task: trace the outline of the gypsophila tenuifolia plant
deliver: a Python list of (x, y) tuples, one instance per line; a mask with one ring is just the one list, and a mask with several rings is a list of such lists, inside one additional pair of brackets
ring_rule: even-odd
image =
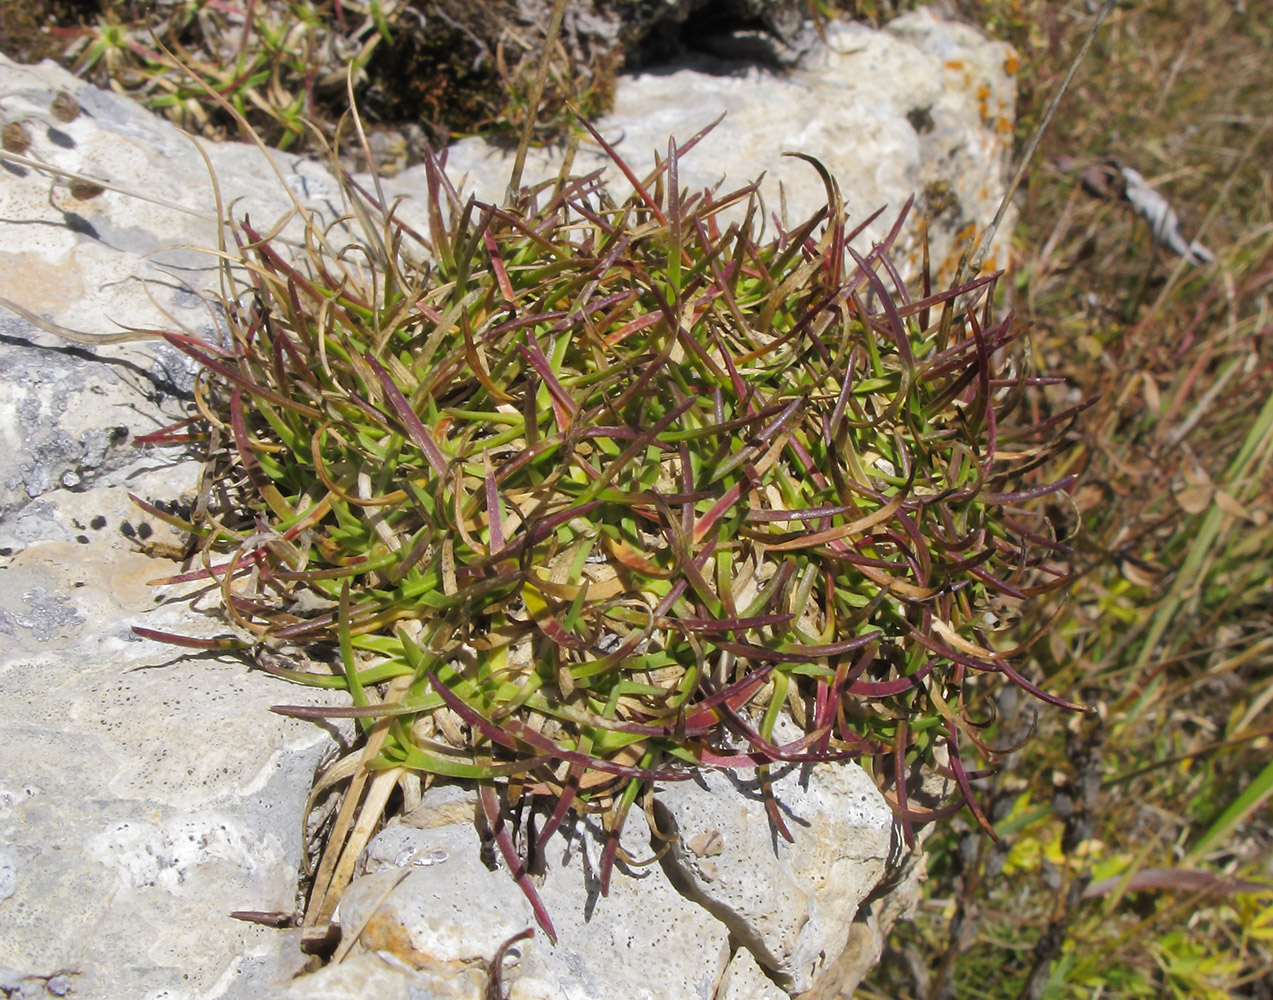
[[(175, 332), (166, 338), (204, 366), (199, 418), (170, 434), (211, 433), (214, 501), (189, 522), (144, 506), (197, 537), (205, 565), (176, 579), (215, 581), (241, 639), (215, 640), (218, 649), (338, 648), (338, 672), (294, 669), (259, 655), (261, 667), (303, 684), (347, 689), (351, 708), (279, 708), (298, 716), (353, 716), (379, 747), (371, 768), (477, 781), (490, 830), (549, 934), (553, 933), (506, 824), (527, 805), (544, 809), (535, 838), (541, 846), (573, 812), (600, 814), (608, 831), (601, 876), (607, 886), (627, 811), (654, 782), (686, 780), (699, 768), (758, 768), (775, 830), (790, 838), (767, 784), (772, 765), (873, 757), (908, 842), (916, 825), (965, 805), (987, 826), (972, 791), (978, 722), (966, 698), (990, 674), (1057, 705), (992, 642), (997, 612), (1054, 583), (1047, 560), (1060, 550), (1035, 502), (1070, 484), (1032, 477), (1073, 412), (1030, 426), (1019, 404), (1042, 379), (1013, 373), (1009, 347), (1019, 328), (991, 308), (993, 276), (911, 296), (890, 259), (906, 210), (882, 242), (858, 251), (837, 188), (817, 161), (829, 204), (808, 221), (762, 240), (756, 185), (725, 194), (681, 189), (677, 162), (707, 129), (640, 177), (591, 131), (635, 189), (620, 200), (597, 174), (558, 177), (503, 208), (460, 197), (437, 159), (428, 159), (427, 232), (416, 232), (376, 196), (342, 174), (349, 215), (339, 226), (307, 216), (309, 257), (297, 264), (246, 218), (233, 226), (241, 268), (225, 270), (229, 348)], [(905, 774), (919, 763), (935, 767), (957, 787), (956, 800), (933, 813), (907, 802)]]

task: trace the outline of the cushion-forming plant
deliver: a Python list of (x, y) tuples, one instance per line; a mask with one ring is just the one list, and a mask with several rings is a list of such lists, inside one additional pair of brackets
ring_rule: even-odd
[[(599, 171), (525, 188), (503, 208), (460, 197), (437, 158), (427, 159), (426, 231), (412, 229), (379, 189), (341, 173), (347, 216), (325, 221), (302, 209), (306, 249), (300, 260), (246, 219), (228, 225), (221, 306), (231, 335), (220, 346), (181, 332), (165, 337), (203, 365), (198, 418), (146, 440), (208, 439), (211, 492), (188, 519), (142, 504), (196, 539), (203, 565), (176, 579), (215, 581), (241, 638), (185, 643), (260, 652), (281, 647), (335, 651), (326, 670), (257, 655), (260, 667), (304, 684), (347, 689), (349, 708), (279, 708), (300, 716), (355, 716), (369, 744), (362, 757), (380, 777), (415, 773), (477, 782), (488, 827), (549, 935), (552, 931), (509, 827), (529, 807), (540, 811), (531, 851), (574, 813), (600, 813), (608, 833), (601, 881), (607, 886), (627, 811), (657, 782), (685, 780), (698, 768), (757, 768), (777, 832), (790, 836), (767, 788), (772, 765), (872, 757), (909, 842), (915, 825), (966, 805), (989, 828), (972, 794), (968, 750), (985, 751), (965, 697), (988, 674), (1055, 704), (993, 641), (997, 612), (1057, 582), (1047, 560), (1062, 550), (1040, 501), (1070, 483), (1036, 478), (1063, 426), (1079, 408), (1034, 424), (1021, 417), (1030, 388), (1050, 380), (1021, 374), (1008, 349), (1021, 328), (992, 309), (993, 275), (934, 292), (927, 267), (913, 296), (890, 258), (907, 210), (882, 241), (859, 253), (847, 219), (835, 182), (813, 158), (828, 204), (811, 219), (762, 238), (764, 209), (755, 183), (727, 193), (682, 189), (677, 163), (707, 128), (640, 177), (589, 127), (633, 192), (620, 198)], [(927, 813), (908, 801), (906, 775), (919, 762), (940, 769), (958, 790), (952, 803)], [(314, 891), (338, 891), (337, 852), (329, 850)]]

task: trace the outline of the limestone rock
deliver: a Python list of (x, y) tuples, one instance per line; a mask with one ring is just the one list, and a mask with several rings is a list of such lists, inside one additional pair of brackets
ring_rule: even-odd
[[(73, 995), (86, 1000), (252, 998), (302, 966), (296, 943), (278, 931), (231, 919), (233, 909), (291, 910), (295, 907), (302, 810), (315, 767), (330, 738), (318, 727), (268, 713), (274, 702), (330, 699), (248, 671), (245, 665), (138, 638), (132, 625), (202, 636), (226, 632), (224, 624), (179, 605), (158, 604), (150, 581), (177, 571), (178, 540), (163, 523), (134, 507), (126, 494), (188, 504), (197, 485), (198, 465), (173, 452), (138, 452), (130, 439), (178, 419), (190, 376), (169, 351), (145, 343), (87, 347), (54, 339), (19, 316), (0, 309), (0, 756), (0, 985), (24, 996)], [(98, 333), (118, 332), (111, 320), (141, 326), (170, 325), (162, 309), (199, 332), (212, 331), (213, 317), (186, 286), (204, 291), (211, 278), (207, 259), (182, 250), (148, 259), (146, 253), (171, 243), (216, 244), (212, 223), (110, 192), (83, 200), (39, 171), (9, 165), (0, 172), (0, 265), (6, 276), (3, 294), (46, 321)], [(0, 58), (0, 114), (28, 121), (34, 156), (79, 172), (94, 173), (207, 213), (213, 211), (210, 182), (193, 145), (131, 102), (84, 86), (51, 63), (20, 68)], [(212, 151), (228, 198), (248, 194), (261, 225), (273, 224), (288, 202), (269, 192), (267, 160), (238, 148)], [(45, 113), (57, 89), (72, 91), (85, 112), (70, 124), (49, 124)]]
[(789, 995), (768, 978), (750, 950), (744, 947), (736, 949), (722, 978), (715, 1000), (788, 1000)]
[[(602, 839), (593, 823), (581, 824), (568, 843), (556, 838), (546, 848), (547, 869), (537, 888), (560, 936), (554, 946), (537, 927), (535, 937), (518, 943), (502, 974), (509, 1000), (595, 1000), (676, 997), (712, 1000), (830, 1000), (853, 987), (877, 960), (885, 935), (915, 900), (916, 879), (909, 869), (899, 890), (865, 908), (861, 905), (889, 868), (893, 816), (865, 772), (850, 763), (777, 773), (773, 788), (796, 843), (788, 844), (773, 832), (753, 775), (709, 774), (660, 787), (654, 813), (662, 834), (679, 834), (662, 863), (615, 869), (609, 897), (600, 898), (597, 872)], [(474, 793), (455, 785), (438, 785), (427, 791), (419, 808), (379, 832), (363, 855), (364, 874), (348, 888), (339, 908), (343, 952), (407, 970), (420, 994), (433, 1000), (483, 1000), (488, 964), (503, 942), (536, 923), (529, 904), (505, 869), (483, 865)], [(325, 970), (298, 979), (276, 1000), (301, 1000), (311, 983), (331, 1000), (354, 1000), (370, 994), (331, 985), (349, 981)], [(630, 857), (644, 861), (655, 854), (643, 815), (634, 813), (625, 827), (622, 845)]]
[(868, 775), (856, 765), (843, 763), (774, 769), (773, 794), (795, 842), (789, 843), (773, 831), (755, 773), (704, 772), (688, 782), (671, 783), (659, 791), (655, 808), (661, 824), (679, 835), (667, 857), (669, 872), (686, 894), (725, 922), (732, 934), (790, 995), (813, 989), (826, 969), (845, 949), (850, 927), (861, 904), (883, 877), (891, 848), (893, 816)]
[[(0, 838), (6, 861), (0, 887), (0, 966), (39, 976), (73, 969), (74, 996), (110, 1000), (120, 997), (256, 997), (264, 984), (299, 967), (299, 952), (279, 932), (229, 918), (233, 909), (293, 910), (300, 857), (301, 809), (327, 735), (316, 727), (270, 714), (267, 707), (282, 700), (318, 701), (308, 689), (290, 690), (236, 662), (202, 657), (133, 635), (133, 624), (189, 634), (224, 633), (223, 625), (181, 607), (157, 606), (148, 580), (175, 571), (178, 564), (146, 554), (119, 530), (125, 522), (161, 543), (164, 526), (138, 516), (121, 487), (102, 487), (79, 495), (60, 490), (44, 495), (50, 519), (85, 541), (35, 541), (0, 569), (0, 685)], [(194, 485), (194, 467), (190, 463), (134, 476), (130, 486), (144, 494), (179, 497)]]
[[(557, 840), (548, 845), (550, 869), (541, 894), (556, 925), (560, 940), (555, 947), (537, 935), (534, 948), (527, 948), (509, 992), (509, 1000), (658, 1000), (672, 996), (693, 1000), (711, 1000), (728, 957), (728, 929), (678, 893), (658, 866), (631, 867), (616, 864), (607, 897), (599, 897), (599, 872), (602, 840), (600, 828), (590, 822), (581, 824), (574, 842), (566, 850)], [(634, 809), (623, 829), (622, 846), (632, 860), (645, 861), (656, 852), (644, 817)]]
[[(693, 193), (722, 181), (721, 194), (765, 175), (762, 191), (768, 213), (785, 213), (791, 223), (802, 221), (827, 203), (824, 185), (811, 165), (782, 154), (797, 151), (817, 157), (837, 180), (853, 226), (880, 208), (887, 210), (858, 240), (862, 252), (886, 234), (907, 198), (917, 195), (915, 215), (931, 215), (932, 259), (950, 272), (975, 223), (979, 233), (992, 219), (1005, 189), (1015, 98), (1011, 47), (988, 40), (973, 28), (918, 10), (896, 19), (880, 31), (856, 23), (832, 26), (827, 47), (787, 76), (744, 64), (702, 57), (619, 80), (613, 112), (597, 123), (601, 133), (642, 177), (653, 168), (654, 155), (667, 156), (669, 135), (683, 148), (693, 135), (724, 113), (724, 121), (681, 161), (679, 183)], [(467, 176), (467, 187), (485, 201), (502, 202), (513, 160), (513, 152), (470, 137), (453, 145), (447, 153), (451, 177)], [(631, 189), (591, 140), (580, 146), (573, 170), (580, 174), (604, 167), (616, 193)], [(531, 150), (524, 176), (525, 183), (556, 177), (561, 150)], [(424, 167), (413, 167), (388, 184), (391, 193), (417, 196), (425, 190)], [(901, 246), (903, 271), (918, 271), (917, 226), (911, 225)], [(999, 267), (1005, 260), (1010, 217), (995, 245)], [(997, 266), (994, 252), (986, 266)]]
[[(51, 62), (25, 67), (0, 56), (0, 120), (23, 122), (32, 138), (27, 160), (103, 179), (141, 198), (111, 188), (92, 196), (63, 177), (9, 162), (0, 165), (0, 270), (6, 275), (2, 294), (48, 323), (97, 336), (137, 329), (184, 329), (215, 337), (217, 313), (206, 297), (216, 286), (215, 258), (205, 250), (217, 246), (216, 203), (207, 165), (192, 141), (127, 98), (89, 87)], [(160, 342), (87, 345), (62, 341), (0, 305), (0, 548), (15, 552), (34, 541), (68, 539), (31, 501), (60, 488), (79, 492), (100, 482), (122, 482), (138, 457), (131, 438), (178, 420), (193, 383), (193, 369), (182, 354)], [(272, 161), (253, 147), (237, 144), (203, 144), (226, 201), (266, 230), (293, 208), (292, 191), (303, 203), (335, 218), (336, 184), (319, 164), (279, 153)], [(48, 106), (62, 89), (73, 95), (83, 112), (69, 124), (51, 119)]]
[[(616, 865), (608, 897), (601, 898), (598, 873), (602, 838), (596, 825), (582, 822), (569, 840), (558, 837), (547, 845), (547, 869), (538, 890), (558, 932), (558, 943), (552, 944), (542, 930), (517, 945), (518, 961), (505, 964), (504, 978), (510, 1000), (658, 1000), (665, 997), (712, 1000), (728, 956), (728, 929), (705, 911), (679, 894), (656, 864), (638, 868)], [(489, 869), (480, 862), (481, 841), (472, 821), (421, 829), (410, 818), (379, 833), (365, 853), (369, 874), (351, 884), (339, 906), (343, 948), (349, 935), (357, 935), (357, 950), (390, 956), (434, 980), (457, 983), (455, 991), (436, 995), (457, 1000), (481, 1000), (481, 982), (474, 984), (469, 973), (490, 961), (502, 943), (536, 922), (528, 902), (505, 868)], [(648, 859), (654, 853), (643, 816), (637, 813), (626, 824), (621, 844), (632, 859)], [(432, 811), (428, 795), (417, 814)]]
[(468, 823), (423, 831), (395, 825), (380, 834), (371, 854), (386, 853), (404, 862), (358, 879), (342, 896), (339, 913), (344, 946), (354, 937), (365, 950), (390, 952), (411, 967), (445, 977), (459, 976), (465, 968), (492, 957), (503, 942), (535, 922), (528, 903), (506, 871), (487, 869), (480, 860), (480, 839), (474, 826)]
[(411, 969), (387, 953), (362, 953), (339, 963), (330, 964), (271, 993), (259, 993), (257, 1000), (338, 1000), (367, 997), (376, 1000), (450, 1000), (453, 996), (482, 1000), (480, 992), (456, 993), (453, 988), (457, 985)]

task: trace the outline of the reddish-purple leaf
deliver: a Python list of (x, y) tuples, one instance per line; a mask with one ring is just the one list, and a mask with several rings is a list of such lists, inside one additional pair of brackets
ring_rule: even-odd
[(234, 637), (204, 638), (187, 636), (139, 626), (132, 626), (132, 631), (139, 637), (186, 648), (214, 651), (244, 650), (250, 649), (253, 644)]
[(511, 836), (505, 824), (497, 794), (490, 785), (479, 785), (479, 798), (488, 827), (514, 879), (525, 895), (540, 926), (553, 944), (557, 943), (557, 936), (546, 908), (513, 844)]
[(436, 443), (386, 369), (379, 363), (371, 352), (367, 352), (364, 357), (381, 384), (388, 400), (407, 431), (409, 438), (417, 445), (436, 474), (441, 477), (446, 475), (448, 463)]
[(883, 637), (884, 632), (876, 630), (833, 643), (814, 645), (789, 644), (784, 650), (776, 650), (752, 644), (720, 639), (716, 644), (719, 648), (757, 662), (794, 663), (807, 663), (817, 658), (837, 656), (864, 646)]

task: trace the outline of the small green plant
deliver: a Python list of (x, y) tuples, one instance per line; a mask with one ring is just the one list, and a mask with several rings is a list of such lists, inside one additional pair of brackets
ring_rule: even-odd
[[(611, 104), (614, 77), (622, 58), (618, 51), (575, 53), (557, 41), (548, 46), (538, 32), (519, 25), (514, 7), (499, 0), (434, 0), (414, 5), (343, 0), (253, 0), (238, 6), (210, 0), (129, 1), (110, 6), (87, 27), (56, 27), (53, 33), (69, 40), (63, 57), (83, 78), (128, 94), (186, 129), (217, 139), (232, 133), (241, 119), (281, 149), (310, 143), (315, 125), (331, 140), (336, 122), (346, 109), (345, 75), (352, 77), (355, 95), (377, 120), (423, 128), (429, 138), (445, 141), (454, 134), (474, 131), (516, 133), (531, 118), (541, 140), (559, 138), (569, 121), (568, 101), (590, 114), (601, 114)], [(534, 73), (546, 52), (551, 72), (538, 100), (529, 100)], [(207, 99), (208, 88), (227, 101), (232, 114)]]
[(65, 55), (78, 75), (127, 93), (186, 128), (214, 136), (222, 135), (234, 116), (220, 114), (205, 92), (209, 87), (226, 100), (236, 114), (282, 148), (310, 139), (309, 121), (325, 121), (325, 101), (333, 95), (342, 101), (346, 67), (361, 84), (375, 48), (389, 37), (389, 27), (375, 3), (360, 16), (345, 11), (344, 1), (286, 0), (282, 2), (248, 2), (242, 10), (209, 0), (165, 0), (153, 5), (125, 3), (103, 13), (91, 27), (55, 29), (73, 39)]
[[(1061, 550), (1036, 502), (1069, 484), (1030, 479), (1072, 413), (1013, 426), (1030, 387), (1050, 381), (1020, 374), (1009, 355), (1019, 327), (992, 314), (993, 275), (911, 297), (889, 257), (905, 218), (863, 256), (849, 227), (835, 183), (814, 159), (829, 201), (813, 218), (762, 240), (757, 189), (689, 192), (678, 184), (678, 161), (707, 128), (640, 177), (589, 127), (634, 190), (620, 200), (598, 175), (557, 177), (497, 207), (462, 198), (430, 155), (424, 234), (342, 172), (348, 217), (326, 224), (303, 210), (308, 258), (298, 263), (245, 219), (232, 227), (240, 269), (224, 265), (226, 348), (177, 332), (165, 337), (205, 367), (199, 418), (146, 440), (209, 438), (213, 501), (187, 521), (138, 501), (197, 540), (204, 566), (173, 581), (214, 581), (242, 638), (186, 642), (218, 649), (333, 648), (335, 670), (257, 664), (297, 683), (347, 689), (350, 708), (279, 707), (285, 714), (358, 718), (380, 805), (396, 777), (409, 773), (477, 781), (490, 830), (548, 934), (553, 933), (506, 824), (521, 804), (542, 805), (541, 846), (572, 812), (602, 813), (609, 834), (601, 872), (605, 891), (627, 811), (654, 782), (689, 779), (696, 768), (757, 767), (764, 783), (773, 764), (875, 758), (909, 842), (914, 826), (966, 804), (984, 825), (968, 754), (980, 749), (970, 697), (996, 675), (1055, 705), (992, 641), (998, 613), (1057, 582), (1046, 561)], [(920, 763), (941, 769), (959, 791), (937, 814), (908, 803), (906, 774)], [(319, 870), (321, 893), (338, 891), (346, 861)], [(791, 837), (767, 792), (774, 828)]]

